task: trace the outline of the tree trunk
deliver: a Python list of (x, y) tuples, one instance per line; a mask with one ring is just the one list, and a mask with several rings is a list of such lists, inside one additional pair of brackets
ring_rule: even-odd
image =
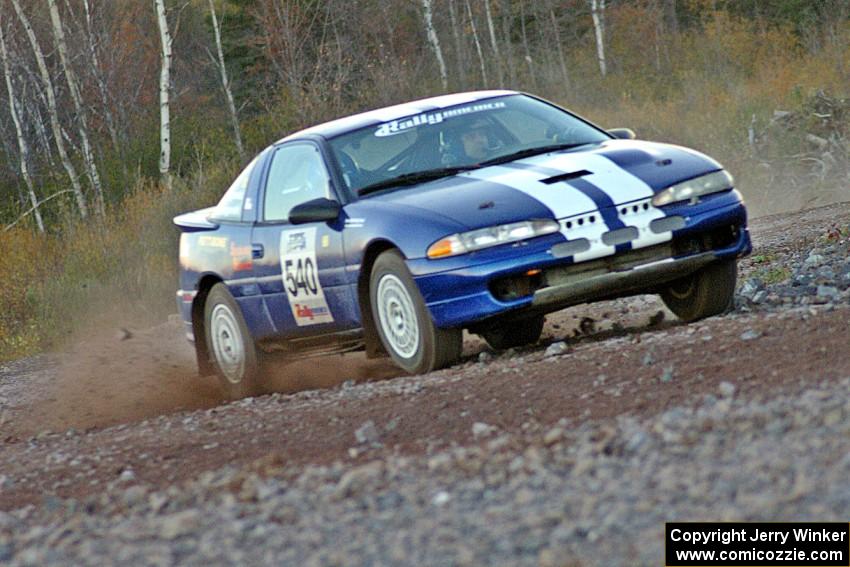
[(507, 63), (509, 75), (508, 74), (509, 85), (515, 85), (517, 81), (516, 68), (514, 58), (514, 54), (511, 39), (512, 11), (510, 2), (506, 4), (499, 2), (502, 8), (501, 11), (500, 23), (502, 31), (503, 45), (505, 52), (505, 59)]
[(679, 23), (676, 5), (676, 0), (663, 0), (664, 14), (664, 20), (667, 33), (674, 34), (678, 34), (679, 30)]
[(460, 84), (462, 89), (466, 89), (466, 69), (465, 52), (461, 38), (460, 31), (455, 8), (454, 0), (448, 0), (450, 18), (455, 48), (456, 63)]
[(10, 114), (15, 127), (20, 157), (20, 171), (27, 187), (30, 203), (34, 211), (34, 215), (38, 228), (42, 234), (45, 230), (43, 220), (38, 207), (38, 200), (36, 195), (32, 178), (30, 174), (28, 164), (29, 148), (22, 128), (16, 95), (13, 87), (3, 27), (0, 25), (0, 59), (2, 59), (3, 70), (8, 93)]
[(604, 78), (607, 74), (607, 67), (605, 54), (604, 37), (604, 20), (605, 0), (591, 0), (591, 11), (595, 34), (596, 38), (597, 54), (599, 64), (600, 72)]
[(495, 58), (498, 78), (498, 83), (500, 88), (504, 88), (504, 83), (503, 62), (500, 53), (495, 33), (490, 4), (490, 0), (485, 0), (485, 10), (491, 43)]
[(34, 126), (36, 134), (36, 139), (43, 153), (47, 158), (48, 163), (51, 169), (56, 169), (56, 164), (53, 152), (45, 126), (45, 120), (43, 119), (40, 107), (36, 101), (26, 98), (26, 90), (24, 87), (24, 92), (22, 98), (22, 106), (24, 107), (22, 115), (30, 115), (36, 117), (30, 121)]
[[(89, 0), (83, 0), (83, 5), (85, 13), (87, 46), (90, 58), (92, 73), (97, 84), (100, 95), (105, 120), (115, 152), (120, 156), (122, 156), (118, 132), (113, 115), (110, 109), (108, 92), (104, 78), (101, 70), (95, 42)], [(126, 166), (122, 158), (122, 164), (125, 168), (125, 178), (126, 176)]]
[(534, 66), (529, 47), (526, 29), (525, 5), (523, 1), (520, 1), (520, 10), (521, 32), (523, 46), (525, 54), (524, 58), (528, 66), (531, 82), (536, 92), (537, 89), (537, 81), (536, 74), (534, 70)]
[(29, 20), (23, 11), (19, 0), (12, 0), (13, 7), (26, 32), (29, 42), (34, 53), (39, 70), (48, 105), (51, 126), (55, 143), (64, 167), (70, 179), (80, 213), (83, 218), (88, 218), (88, 207), (76, 170), (67, 153), (60, 123), (53, 84), (41, 49)]
[(550, 7), (549, 13), (556, 43), (561, 71), (565, 86), (568, 90), (570, 87), (570, 80), (568, 72), (560, 34), (560, 28), (557, 21), (554, 10)]
[(170, 170), (171, 145), (170, 134), (170, 109), (169, 102), (172, 59), (172, 38), (169, 30), (164, 0), (154, 0), (161, 42), (161, 65), (159, 87), (160, 111), (160, 142), (161, 148), (159, 164), (160, 175), (167, 189), (172, 189), (172, 182)]
[(102, 187), (89, 138), (87, 113), (83, 103), (77, 79), (68, 59), (67, 46), (63, 27), (55, 0), (47, 0), (49, 6), (52, 26), (56, 46), (75, 109), (85, 165), (95, 196), (98, 209), (101, 215), (105, 214), (105, 205)]
[(448, 89), (448, 83), (447, 70), (437, 34), (433, 25), (432, 16), (432, 7), (431, 0), (421, 0), (427, 36), (438, 62), (441, 79), (442, 87), (444, 91)]
[[(17, 150), (10, 141), (11, 137), (7, 132), (5, 128), (0, 127), (0, 134), (3, 138), (0, 138), (0, 143), (2, 146), (3, 155), (10, 157), (5, 164), (5, 168), (10, 176), (20, 177), (20, 163), (12, 163), (12, 157)], [(30, 199), (25, 189), (20, 182), (15, 182), (14, 184), (18, 199), (18, 204), (22, 207), (27, 207)], [(17, 109), (20, 113), (20, 108)]]
[(470, 20), (471, 29), (480, 65), (483, 85), (488, 87), (488, 81), (485, 62), (482, 50), (478, 36), (474, 17), (469, 0), (466, 0), (466, 4), (467, 10)]
[(545, 85), (550, 82), (550, 75), (555, 65), (553, 60), (555, 53), (551, 47), (553, 40), (547, 36), (547, 30), (542, 24), (544, 16), (543, 11), (546, 7), (544, 2), (540, 1), (531, 3), (531, 19), (535, 24), (538, 34), (538, 53), (537, 57), (543, 61), (543, 65), (538, 72), (539, 78), (543, 79)]
[(220, 28), (215, 9), (214, 0), (209, 0), (209, 4), (216, 44), (220, 78), (227, 102), (234, 134), (235, 143), (241, 160), (245, 160), (245, 154), (242, 142), (240, 126), (230, 84), (227, 73), (221, 38)]

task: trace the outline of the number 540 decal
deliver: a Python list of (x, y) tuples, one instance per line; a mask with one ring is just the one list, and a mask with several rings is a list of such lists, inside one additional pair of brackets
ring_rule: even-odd
[(302, 326), (333, 322), (333, 317), (328, 307), (318, 276), (318, 264), (316, 256), (316, 227), (282, 231), (280, 244), (282, 276), (292, 313), (297, 325)]
[(310, 257), (302, 259), (300, 258), (296, 260), (290, 259), (284, 261), (283, 273), (288, 293), (291, 297), (298, 297), (300, 289), (305, 296), (316, 295), (318, 292), (318, 284), (314, 262)]

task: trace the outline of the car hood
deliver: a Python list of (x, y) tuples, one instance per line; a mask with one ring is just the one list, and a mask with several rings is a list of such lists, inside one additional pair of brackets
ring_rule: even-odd
[(547, 153), (516, 161), (466, 172), (413, 187), (389, 192), (369, 198), (417, 208), (449, 218), (471, 229), (531, 218), (552, 218), (561, 219), (649, 199), (656, 193), (678, 182), (720, 169), (720, 164), (699, 152), (672, 145), (629, 140), (612, 140), (567, 151)]

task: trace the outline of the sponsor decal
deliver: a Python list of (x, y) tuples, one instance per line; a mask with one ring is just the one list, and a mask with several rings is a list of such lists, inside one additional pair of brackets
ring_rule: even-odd
[(251, 246), (239, 246), (234, 243), (231, 243), (230, 252), (232, 263), (233, 272), (253, 270), (253, 265)]
[(291, 253), (300, 252), (307, 249), (306, 235), (304, 231), (290, 231), (287, 237), (285, 249), (286, 253)]
[(473, 113), (503, 108), (506, 106), (504, 102), (493, 102), (474, 104), (466, 106), (444, 110), (430, 111), (402, 119), (391, 120), (380, 125), (375, 132), (375, 136), (380, 137), (395, 135), (419, 126), (438, 124), (448, 119)]
[(224, 237), (204, 235), (199, 237), (198, 242), (199, 246), (206, 247), (223, 249), (227, 247), (228, 242), (228, 238)]
[(314, 320), (317, 317), (329, 315), (328, 309), (320, 306), (316, 307), (312, 307), (296, 303), (293, 305), (298, 318)]
[(346, 218), (344, 224), (344, 228), (362, 228), (365, 223), (365, 218)]
[(333, 322), (334, 320), (327, 303), (319, 278), (316, 251), (316, 226), (307, 228), (288, 230), (281, 233), (280, 249), (281, 253), (281, 275), (291, 311), (297, 325), (302, 326)]

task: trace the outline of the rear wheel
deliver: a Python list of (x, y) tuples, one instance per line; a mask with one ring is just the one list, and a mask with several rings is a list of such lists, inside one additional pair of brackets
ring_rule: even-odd
[(734, 259), (710, 264), (691, 275), (674, 282), (667, 288), (660, 295), (666, 306), (683, 321), (693, 321), (723, 313), (731, 307), (734, 298), (734, 294), (737, 277), (737, 265)]
[(496, 350), (504, 350), (510, 348), (523, 346), (535, 343), (539, 340), (544, 324), (544, 315), (537, 315), (508, 321), (498, 326), (485, 330), (480, 333), (490, 347)]
[(399, 252), (395, 250), (387, 250), (376, 259), (370, 278), (370, 300), (373, 317), (383, 345), (395, 363), (407, 372), (414, 374), (424, 373), (451, 365), (459, 359), (462, 348), (462, 329), (442, 329), (435, 326), (422, 297)]
[(239, 307), (224, 284), (220, 283), (213, 286), (208, 295), (205, 305), (205, 335), (208, 349), (219, 380), (228, 398), (237, 399), (252, 396), (259, 393), (259, 359), (260, 355), (250, 334)]

